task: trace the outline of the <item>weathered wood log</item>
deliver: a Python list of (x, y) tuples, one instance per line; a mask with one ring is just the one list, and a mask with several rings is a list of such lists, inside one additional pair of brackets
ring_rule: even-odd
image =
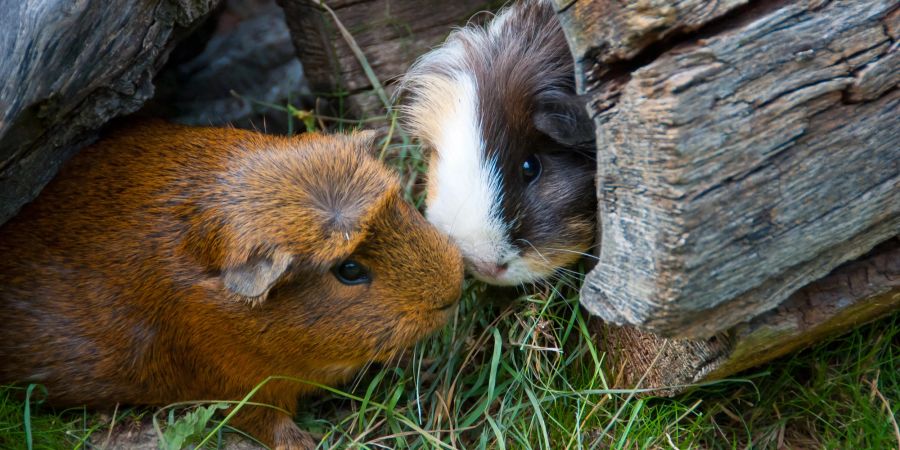
[(578, 62), (580, 86), (589, 97), (598, 132), (598, 190), (602, 235), (599, 264), (587, 277), (581, 300), (590, 311), (615, 324), (631, 324), (666, 337), (700, 338), (716, 335), (777, 307), (794, 292), (900, 232), (900, 45), (900, 6), (896, 1), (844, 2), (812, 1), (766, 1), (743, 7), (740, 1), (636, 2), (559, 0), (560, 15)]
[(656, 2), (648, 1), (624, 2), (577, 0), (555, 0), (559, 10), (558, 16), (565, 29), (572, 53), (581, 59), (579, 83), (596, 82), (609, 71), (612, 63), (633, 59), (643, 50), (673, 35), (691, 32), (747, 3), (747, 0), (728, 0), (712, 2), (701, 0), (692, 0), (676, 2)]
[(681, 391), (684, 385), (723, 378), (802, 348), (880, 317), (900, 307), (900, 239), (895, 238), (878, 246), (862, 258), (842, 265), (827, 276), (797, 291), (775, 309), (748, 322), (708, 339), (666, 339), (630, 326), (620, 327), (595, 321), (592, 325), (599, 337), (598, 342), (603, 346), (617, 371), (619, 388), (656, 388), (655, 394), (671, 394)]
[(74, 2), (62, 0), (7, 1), (0, 10), (0, 224), (12, 217), (22, 205), (33, 199), (69, 157), (94, 138), (96, 130), (112, 118), (137, 110), (153, 93), (152, 77), (165, 61), (174, 37), (194, 24), (217, 4), (218, 0), (116, 0), (104, 2)]
[[(443, 41), (453, 27), (463, 25), (478, 11), (494, 9), (501, 3), (495, 0), (461, 0), (455, 1), (423, 0), (333, 0), (325, 3), (334, 10), (342, 24), (350, 33), (365, 55), (376, 77), (384, 84), (388, 94), (392, 92), (393, 82), (402, 75), (415, 59)], [(320, 8), (317, 0), (279, 0), (284, 7), (294, 44), (313, 93), (323, 98), (342, 99), (333, 101), (333, 108), (357, 117), (381, 115), (385, 113), (384, 103), (376, 94), (362, 66), (341, 34), (332, 17)]]

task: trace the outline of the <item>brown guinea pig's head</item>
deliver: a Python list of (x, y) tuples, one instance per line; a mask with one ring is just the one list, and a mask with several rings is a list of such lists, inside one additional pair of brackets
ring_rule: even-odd
[(191, 251), (212, 268), (210, 281), (215, 289), (223, 289), (236, 300), (229, 304), (264, 331), (257, 336), (261, 352), (282, 354), (294, 364), (351, 369), (365, 361), (385, 359), (443, 325), (454, 312), (461, 290), (463, 271), (461, 255), (446, 235), (439, 232), (403, 199), (397, 176), (369, 154), (373, 145), (369, 133), (330, 136), (311, 134), (297, 138), (245, 143), (239, 146), (267, 149), (234, 157), (218, 178), (217, 187), (204, 195), (203, 205), (192, 205), (185, 214), (192, 222)]

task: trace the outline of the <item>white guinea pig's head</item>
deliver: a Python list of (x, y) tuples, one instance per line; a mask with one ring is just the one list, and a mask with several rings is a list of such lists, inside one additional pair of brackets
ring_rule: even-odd
[(480, 280), (497, 285), (516, 285), (546, 279), (590, 249), (595, 235), (595, 156), (593, 128), (582, 101), (575, 93), (572, 58), (550, 2), (543, 0), (525, 0), (503, 11), (485, 28), (472, 26), (453, 32), (444, 45), (421, 58), (407, 74), (401, 86), (403, 123), (430, 151), (426, 215), (429, 221), (451, 236), (461, 248), (468, 270)]

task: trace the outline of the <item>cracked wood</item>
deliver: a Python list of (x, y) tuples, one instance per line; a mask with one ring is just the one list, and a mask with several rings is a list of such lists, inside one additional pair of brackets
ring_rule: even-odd
[[(561, 5), (582, 75), (617, 58), (635, 57), (633, 62), (614, 62), (586, 86), (598, 129), (598, 196), (602, 234), (599, 265), (587, 276), (581, 301), (592, 312), (613, 323), (631, 325), (666, 336), (696, 338), (712, 336), (777, 307), (795, 291), (900, 232), (900, 102), (897, 29), (900, 18), (896, 1), (864, 2), (764, 2), (745, 8), (738, 2), (684, 2), (659, 27), (648, 25), (639, 33), (627, 27), (657, 23), (644, 16), (620, 19), (609, 31), (580, 28), (588, 13), (624, 7), (615, 2), (597, 1)], [(646, 36), (612, 44), (604, 37), (624, 34)], [(672, 38), (655, 46), (651, 41), (666, 36)], [(656, 2), (636, 2), (632, 5), (652, 5)]]
[(620, 375), (616, 385), (622, 388), (657, 388), (654, 394), (672, 395), (684, 389), (685, 385), (723, 378), (787, 354), (883, 316), (900, 306), (900, 239), (894, 238), (878, 246), (862, 258), (842, 265), (827, 276), (798, 290), (774, 310), (711, 338), (701, 339), (667, 339), (630, 327), (619, 327), (592, 322), (593, 329), (602, 337), (598, 342), (606, 351)]
[[(336, 0), (325, 2), (330, 6), (361, 48), (378, 79), (390, 93), (396, 80), (401, 76), (417, 57), (443, 42), (453, 27), (465, 25), (472, 15), (480, 11), (495, 9), (501, 3), (494, 0), (463, 0), (448, 2), (433, 0)], [(348, 108), (357, 117), (384, 115), (384, 105), (373, 92), (373, 87), (364, 73), (363, 68), (338, 30), (333, 20), (317, 6), (317, 0), (279, 0), (285, 11), (294, 44), (313, 92), (323, 98), (337, 99), (344, 94), (345, 105), (332, 105), (333, 109)]]
[(106, 2), (74, 2), (66, 0), (6, 1), (0, 11), (0, 145), (0, 224), (12, 217), (21, 206), (35, 197), (66, 160), (95, 137), (97, 129), (115, 117), (136, 111), (153, 93), (152, 77), (165, 61), (173, 43), (173, 35), (185, 30), (215, 7), (219, 0), (117, 0)]

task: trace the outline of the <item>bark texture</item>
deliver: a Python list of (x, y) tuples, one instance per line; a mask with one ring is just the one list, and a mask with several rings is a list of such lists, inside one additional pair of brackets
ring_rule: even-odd
[(627, 2), (559, 1), (560, 16), (578, 62), (580, 86), (591, 100), (590, 108), (598, 128), (598, 197), (602, 234), (600, 262), (586, 279), (581, 300), (588, 309), (611, 323), (632, 326), (667, 337), (701, 339), (716, 335), (775, 309), (799, 289), (900, 233), (900, 42), (900, 5), (894, 0), (859, 2), (799, 1), (763, 1), (745, 5), (743, 1)]
[[(454, 1), (424, 0), (333, 0), (325, 3), (334, 10), (341, 23), (351, 35), (366, 57), (375, 75), (385, 87), (388, 95), (392, 92), (392, 85), (406, 70), (416, 58), (443, 42), (453, 27), (465, 25), (477, 12), (498, 8), (504, 2), (493, 0), (460, 0)], [(297, 53), (303, 65), (312, 92), (320, 97), (333, 100), (330, 106), (334, 112), (359, 117), (385, 115), (384, 103), (376, 94), (362, 66), (331, 16), (319, 7), (317, 0), (280, 0), (285, 11)], [(486, 19), (486, 14), (472, 20)]]
[(34, 198), (68, 158), (95, 137), (96, 130), (113, 118), (137, 110), (153, 93), (152, 77), (165, 61), (175, 35), (193, 25), (217, 4), (219, 0), (115, 0), (100, 2), (74, 2), (66, 0), (39, 0), (35, 1), (6, 1), (0, 9), (0, 152), (0, 224), (12, 217), (22, 205)]
[(900, 162), (900, 5), (895, 1), (850, 2), (816, 1), (655, 1), (557, 0), (559, 14), (577, 62), (579, 89), (588, 96), (598, 132), (598, 200), (603, 234), (600, 263), (587, 279), (581, 295), (585, 306), (611, 323), (595, 320), (592, 325), (615, 367), (620, 387), (656, 388), (655, 393), (672, 394), (693, 383), (725, 377), (841, 333), (900, 308)]
[(800, 289), (774, 310), (710, 338), (702, 339), (666, 339), (630, 326), (619, 327), (595, 321), (593, 327), (620, 377), (617, 383), (622, 387), (654, 388), (656, 394), (671, 394), (679, 392), (688, 384), (723, 378), (834, 336), (882, 316), (900, 307), (900, 239), (894, 238), (878, 246), (862, 258), (842, 265), (827, 276)]

